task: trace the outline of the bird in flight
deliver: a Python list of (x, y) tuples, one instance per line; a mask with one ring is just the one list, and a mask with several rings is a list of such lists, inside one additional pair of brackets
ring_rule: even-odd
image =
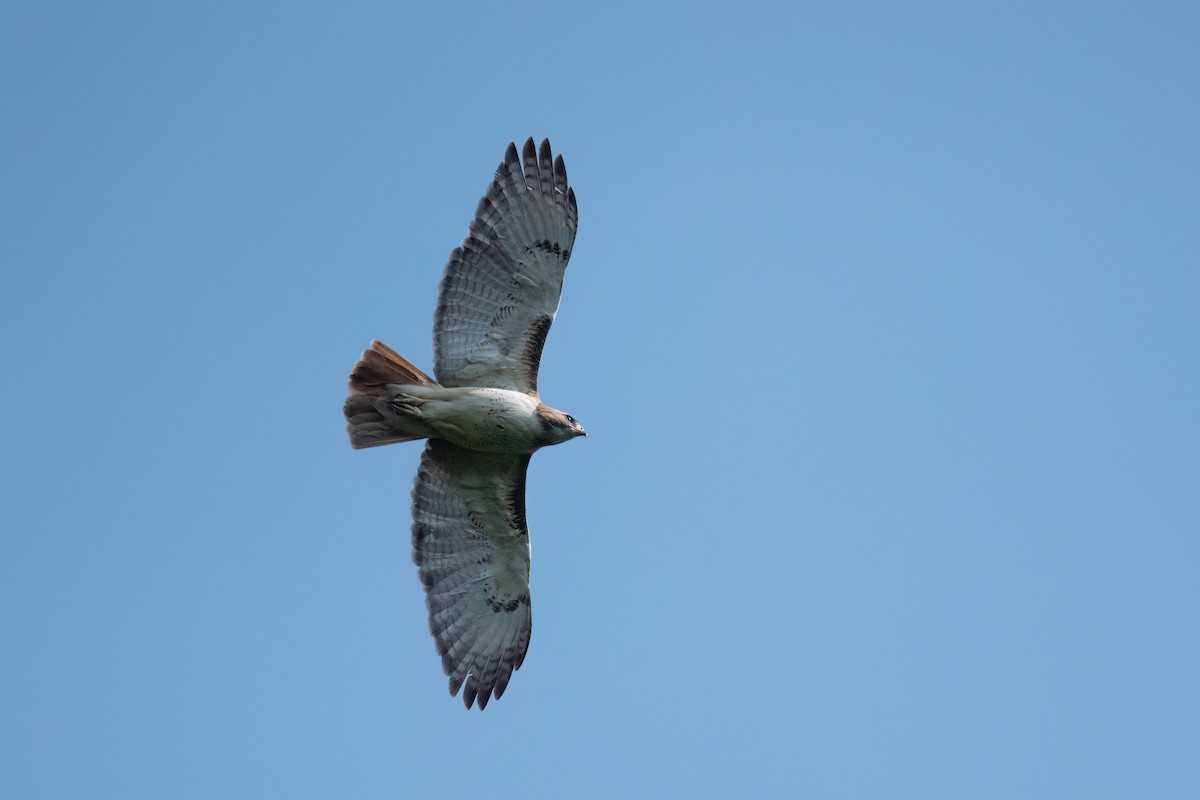
[(354, 449), (426, 439), (413, 490), (413, 558), (426, 592), (430, 626), (453, 696), (462, 688), (465, 706), (485, 708), (491, 696), (499, 699), (526, 655), (531, 633), (529, 536), (525, 505), (526, 472), (531, 456), (537, 449), (586, 435), (584, 428), (571, 416), (540, 402), (537, 374), (543, 346), (558, 308), (564, 275), (576, 235), (578, 210), (561, 155), (553, 159), (548, 139), (538, 148), (530, 137), (520, 154), (511, 143), (486, 193), (480, 201), (466, 239), (451, 254), (440, 285), (433, 332), (434, 374), (432, 378), (378, 340), (372, 342), (352, 371), (344, 409), (351, 445)]

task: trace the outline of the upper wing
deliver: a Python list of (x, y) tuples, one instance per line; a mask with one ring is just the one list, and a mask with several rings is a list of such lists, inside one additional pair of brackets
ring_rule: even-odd
[(469, 709), (475, 700), (483, 710), (492, 694), (498, 699), (503, 694), (513, 671), (521, 666), (532, 634), (529, 589), (530, 549), (525, 517), (525, 475), (530, 456), (483, 453), (464, 449), (441, 440), (430, 440), (422, 457), (413, 492), (413, 557), (426, 590), (431, 630), (454, 696), (466, 680), (463, 700)]
[(543, 344), (558, 307), (563, 278), (576, 234), (578, 212), (573, 190), (569, 187), (562, 155), (553, 161), (549, 141), (544, 139), (538, 152), (531, 137), (523, 147), (524, 164), (511, 143), (490, 187), (481, 200), (464, 243), (452, 252), (442, 281), (434, 323), (434, 355), (436, 379), (444, 386), (485, 386), (526, 392), (536, 391), (538, 370)]

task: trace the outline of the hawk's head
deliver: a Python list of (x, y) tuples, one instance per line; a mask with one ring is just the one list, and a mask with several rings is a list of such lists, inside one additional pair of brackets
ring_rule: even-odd
[(570, 415), (542, 404), (538, 405), (537, 414), (543, 430), (542, 440), (545, 445), (549, 445), (561, 443), (579, 436), (586, 436), (586, 430)]

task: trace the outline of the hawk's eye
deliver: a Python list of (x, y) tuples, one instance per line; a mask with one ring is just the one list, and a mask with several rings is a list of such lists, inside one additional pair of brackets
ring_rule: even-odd
[(566, 415), (566, 420), (574, 425), (576, 422), (575, 418), (570, 415)]

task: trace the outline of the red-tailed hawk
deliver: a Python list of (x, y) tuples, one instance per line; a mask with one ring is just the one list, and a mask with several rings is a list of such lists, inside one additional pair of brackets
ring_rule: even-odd
[(413, 488), (413, 557), (426, 590), (430, 627), (454, 696), (464, 684), (465, 705), (485, 708), (491, 696), (499, 698), (525, 657), (531, 634), (529, 582), (530, 552), (525, 510), (525, 473), (534, 450), (587, 434), (574, 418), (541, 403), (536, 380), (543, 345), (555, 315), (577, 228), (577, 207), (561, 155), (553, 160), (548, 139), (538, 149), (529, 138), (520, 157), (511, 143), (460, 247), (452, 252), (441, 283), (434, 321), (434, 380), (377, 340), (354, 367), (344, 408), (351, 444), (355, 449), (428, 438)]

